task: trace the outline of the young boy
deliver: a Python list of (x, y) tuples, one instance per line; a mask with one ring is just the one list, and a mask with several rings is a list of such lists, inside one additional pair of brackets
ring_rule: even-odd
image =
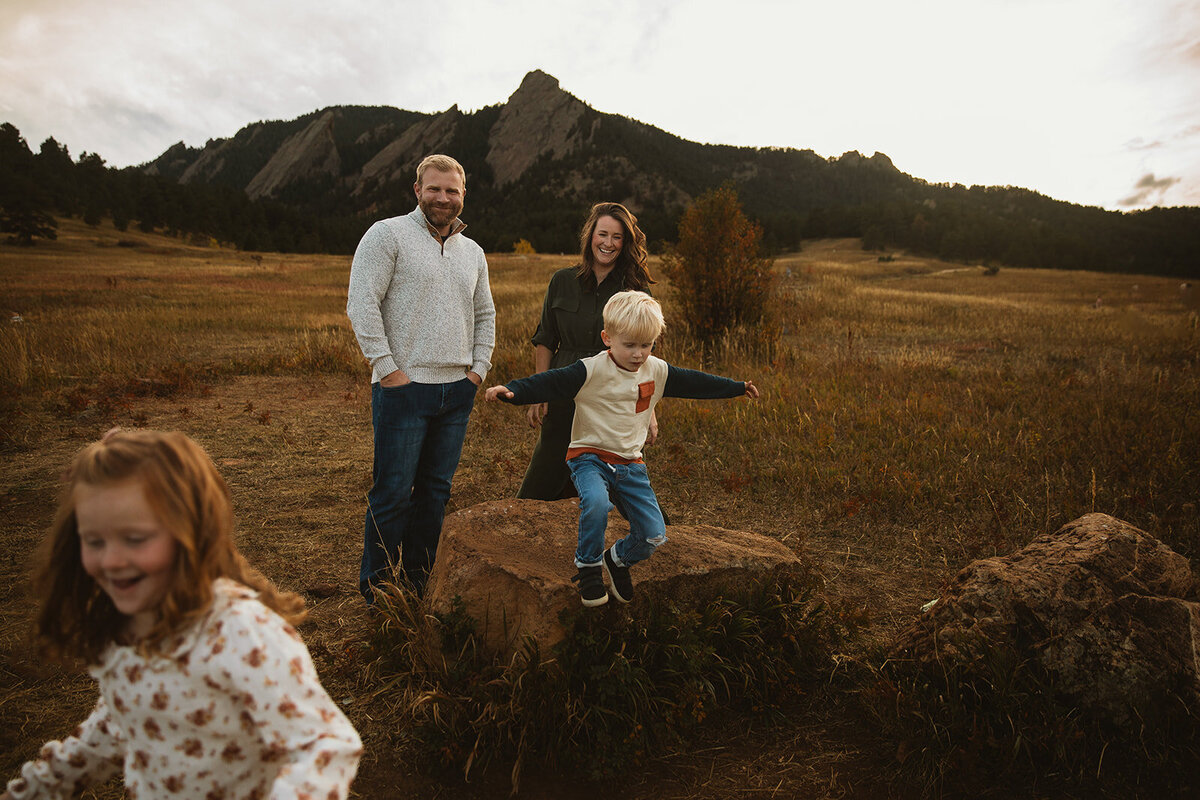
[[(613, 598), (628, 604), (634, 593), (628, 567), (649, 557), (667, 538), (663, 518), (649, 480), (641, 452), (654, 406), (665, 396), (705, 399), (760, 396), (752, 381), (740, 382), (670, 365), (650, 353), (665, 324), (659, 303), (644, 292), (626, 291), (615, 294), (604, 307), (602, 339), (608, 350), (572, 364), (487, 389), (485, 400), (527, 404), (574, 398), (575, 410), (567, 463), (580, 498), (578, 545), (574, 560), (582, 605), (593, 608), (609, 600), (601, 570), (608, 576)], [(630, 523), (630, 534), (605, 550), (606, 520), (614, 502)]]

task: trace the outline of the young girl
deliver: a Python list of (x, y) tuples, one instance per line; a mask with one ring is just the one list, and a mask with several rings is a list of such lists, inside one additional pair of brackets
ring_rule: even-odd
[(182, 433), (116, 432), (82, 450), (71, 466), (56, 518), (44, 545), (36, 583), (41, 603), (36, 624), (41, 645), (52, 656), (85, 659), (101, 691), (94, 712), (67, 739), (48, 743), (9, 785), (1, 800), (69, 796), (123, 771), (129, 797), (234, 798), (346, 798), (362, 750), (356, 731), (321, 686), (306, 648), (292, 626), (305, 614), (301, 597), (279, 591), (241, 557), (232, 540), (233, 516), (229, 490), (204, 450)]

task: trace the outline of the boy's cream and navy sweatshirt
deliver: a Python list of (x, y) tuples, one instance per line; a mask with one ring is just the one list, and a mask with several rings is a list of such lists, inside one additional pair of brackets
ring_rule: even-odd
[(698, 399), (713, 399), (737, 397), (745, 393), (745, 383), (694, 370), (675, 367), (651, 355), (636, 373), (619, 367), (607, 350), (561, 368), (550, 370), (504, 384), (515, 396), (502, 400), (518, 405), (573, 399), (575, 403), (571, 442), (567, 452), (567, 460), (586, 453), (594, 453), (607, 463), (640, 463), (652, 410), (664, 396)]
[(372, 366), (372, 383), (400, 368), (413, 382), (438, 384), (460, 381), (468, 370), (486, 378), (495, 339), (495, 312), (483, 249), (460, 233), (466, 226), (457, 219), (443, 242), (418, 207), (409, 214), (378, 221), (369, 228), (358, 245), (351, 268), (346, 309), (362, 351)]

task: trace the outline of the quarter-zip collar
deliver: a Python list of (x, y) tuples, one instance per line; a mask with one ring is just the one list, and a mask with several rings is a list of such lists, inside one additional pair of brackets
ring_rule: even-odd
[(417, 210), (427, 229), (433, 237), (443, 244), (451, 237), (456, 234), (460, 233), (468, 226), (461, 219), (456, 217), (451, 224), (449, 232), (444, 238), (436, 227), (432, 225), (419, 206)]

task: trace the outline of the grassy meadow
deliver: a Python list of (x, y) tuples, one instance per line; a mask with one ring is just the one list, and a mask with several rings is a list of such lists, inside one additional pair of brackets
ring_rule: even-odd
[[(758, 402), (665, 401), (658, 409), (662, 437), (646, 456), (663, 507), (675, 523), (705, 523), (772, 535), (816, 563), (827, 602), (855, 631), (836, 658), (847, 663), (877, 660), (891, 635), (972, 559), (1006, 553), (1090, 510), (1113, 514), (1155, 535), (1197, 563), (1200, 552), (1200, 312), (1174, 279), (1114, 274), (973, 267), (896, 254), (888, 261), (843, 240), (816, 242), (775, 262), (784, 290), (782, 339), (770, 348), (749, 346), (750, 337), (729, 336), (708, 362), (673, 320), (670, 286), (659, 284), (669, 327), (659, 352), (671, 362), (756, 381), (765, 394)], [(313, 614), (302, 630), (328, 689), (362, 732), (367, 748), (356, 787), (359, 796), (489, 797), (508, 792), (502, 775), (465, 784), (431, 778), (393, 752), (405, 736), (378, 723), (388, 699), (373, 682), (372, 625), (355, 590), (371, 449), (368, 374), (344, 315), (349, 257), (259, 254), (184, 245), (173, 239), (64, 220), (56, 242), (0, 247), (0, 459), (0, 684), (0, 770), (5, 781), (45, 740), (63, 735), (91, 708), (95, 690), (77, 671), (40, 664), (27, 644), (29, 556), (52, 517), (60, 472), (75, 451), (114, 425), (184, 430), (207, 447), (233, 489), (242, 548), (253, 563), (285, 588), (304, 592)], [(629, 797), (865, 797), (913, 795), (893, 773), (895, 749), (870, 724), (812, 708), (780, 725), (739, 728), (736, 742), (711, 732), (692, 749), (669, 752), (626, 788)], [(515, 408), (479, 403), (472, 418), (450, 510), (515, 494), (536, 437)], [(499, 336), (488, 384), (526, 375), (533, 366), (529, 343), (547, 280), (571, 256), (498, 254), (489, 257)], [(579, 790), (572, 779), (525, 768), (524, 797), (574, 797)], [(111, 785), (94, 796), (121, 797)]]

